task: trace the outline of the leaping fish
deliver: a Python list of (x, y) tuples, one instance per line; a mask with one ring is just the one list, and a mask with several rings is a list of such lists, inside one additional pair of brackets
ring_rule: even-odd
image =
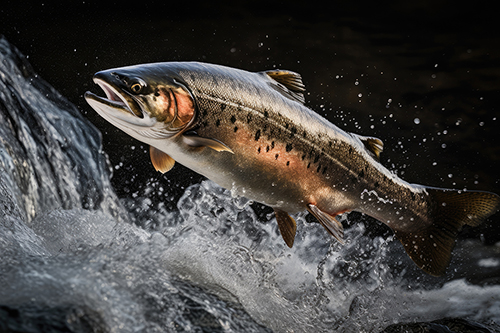
[(307, 209), (334, 238), (343, 243), (343, 225), (334, 217), (345, 212), (356, 211), (369, 215), (390, 227), (416, 265), (430, 275), (443, 275), (449, 262), (456, 238), (463, 225), (477, 226), (500, 208), (500, 197), (494, 193), (443, 189), (408, 183), (391, 172), (378, 161), (384, 146), (381, 139), (345, 132), (305, 106), (304, 92), (305, 88), (300, 75), (288, 70), (272, 70), (254, 73), (218, 65), (194, 62), (165, 62), (125, 67), (101, 71), (92, 78), (102, 89), (107, 97), (100, 97), (90, 92), (85, 93), (86, 102), (105, 119), (134, 138), (150, 145), (150, 158), (157, 171), (168, 172), (176, 161), (239, 195), (272, 207), (283, 239), (292, 248), (296, 232), (296, 222), (290, 215)]

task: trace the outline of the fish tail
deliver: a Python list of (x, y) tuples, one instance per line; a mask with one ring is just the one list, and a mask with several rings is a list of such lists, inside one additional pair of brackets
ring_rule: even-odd
[(462, 191), (432, 188), (426, 188), (429, 198), (429, 215), (427, 219), (426, 227), (416, 231), (406, 232), (399, 230), (395, 230), (396, 237), (400, 240), (409, 256), (421, 269), (430, 274), (436, 276), (442, 275), (450, 261), (451, 255), (457, 236), (463, 225), (477, 226), (490, 216), (499, 210), (500, 204), (500, 197), (494, 193), (475, 191)]

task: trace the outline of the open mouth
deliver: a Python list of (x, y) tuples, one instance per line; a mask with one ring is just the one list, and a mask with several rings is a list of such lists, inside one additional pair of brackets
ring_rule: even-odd
[(88, 100), (93, 100), (100, 103), (104, 104), (111, 108), (120, 110), (129, 113), (142, 119), (144, 115), (142, 110), (138, 103), (131, 97), (124, 95), (114, 88), (114, 87), (103, 80), (94, 77), (94, 82), (98, 84), (104, 92), (106, 96), (106, 98), (96, 95), (90, 92), (85, 92), (85, 98)]

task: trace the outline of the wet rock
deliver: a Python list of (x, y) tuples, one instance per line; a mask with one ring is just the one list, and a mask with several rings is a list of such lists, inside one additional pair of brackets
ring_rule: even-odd
[(29, 305), (13, 306), (0, 306), (0, 332), (28, 332), (32, 333), (39, 332), (73, 332), (77, 333), (90, 332), (98, 333), (107, 331), (102, 319), (97, 312), (88, 307), (71, 305), (66, 306), (48, 307), (42, 307)]

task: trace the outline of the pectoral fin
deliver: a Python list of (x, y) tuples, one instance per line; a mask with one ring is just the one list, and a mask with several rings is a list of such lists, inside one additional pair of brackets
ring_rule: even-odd
[(294, 219), (286, 212), (275, 208), (274, 210), (276, 219), (282, 236), (285, 242), (289, 248), (292, 248), (296, 232), (296, 223)]
[(151, 161), (155, 169), (160, 172), (165, 173), (172, 169), (176, 161), (167, 154), (156, 148), (152, 146), (150, 146), (150, 155)]
[(308, 204), (308, 210), (332, 236), (338, 240), (342, 244), (344, 244), (343, 237), (344, 232), (343, 231), (343, 225), (332, 216), (322, 211), (316, 206), (312, 204)]
[(202, 137), (199, 136), (195, 133), (187, 133), (182, 135), (182, 139), (184, 143), (192, 147), (208, 147), (218, 152), (225, 151), (229, 152), (234, 154), (234, 152), (227, 146), (223, 143), (215, 139)]

